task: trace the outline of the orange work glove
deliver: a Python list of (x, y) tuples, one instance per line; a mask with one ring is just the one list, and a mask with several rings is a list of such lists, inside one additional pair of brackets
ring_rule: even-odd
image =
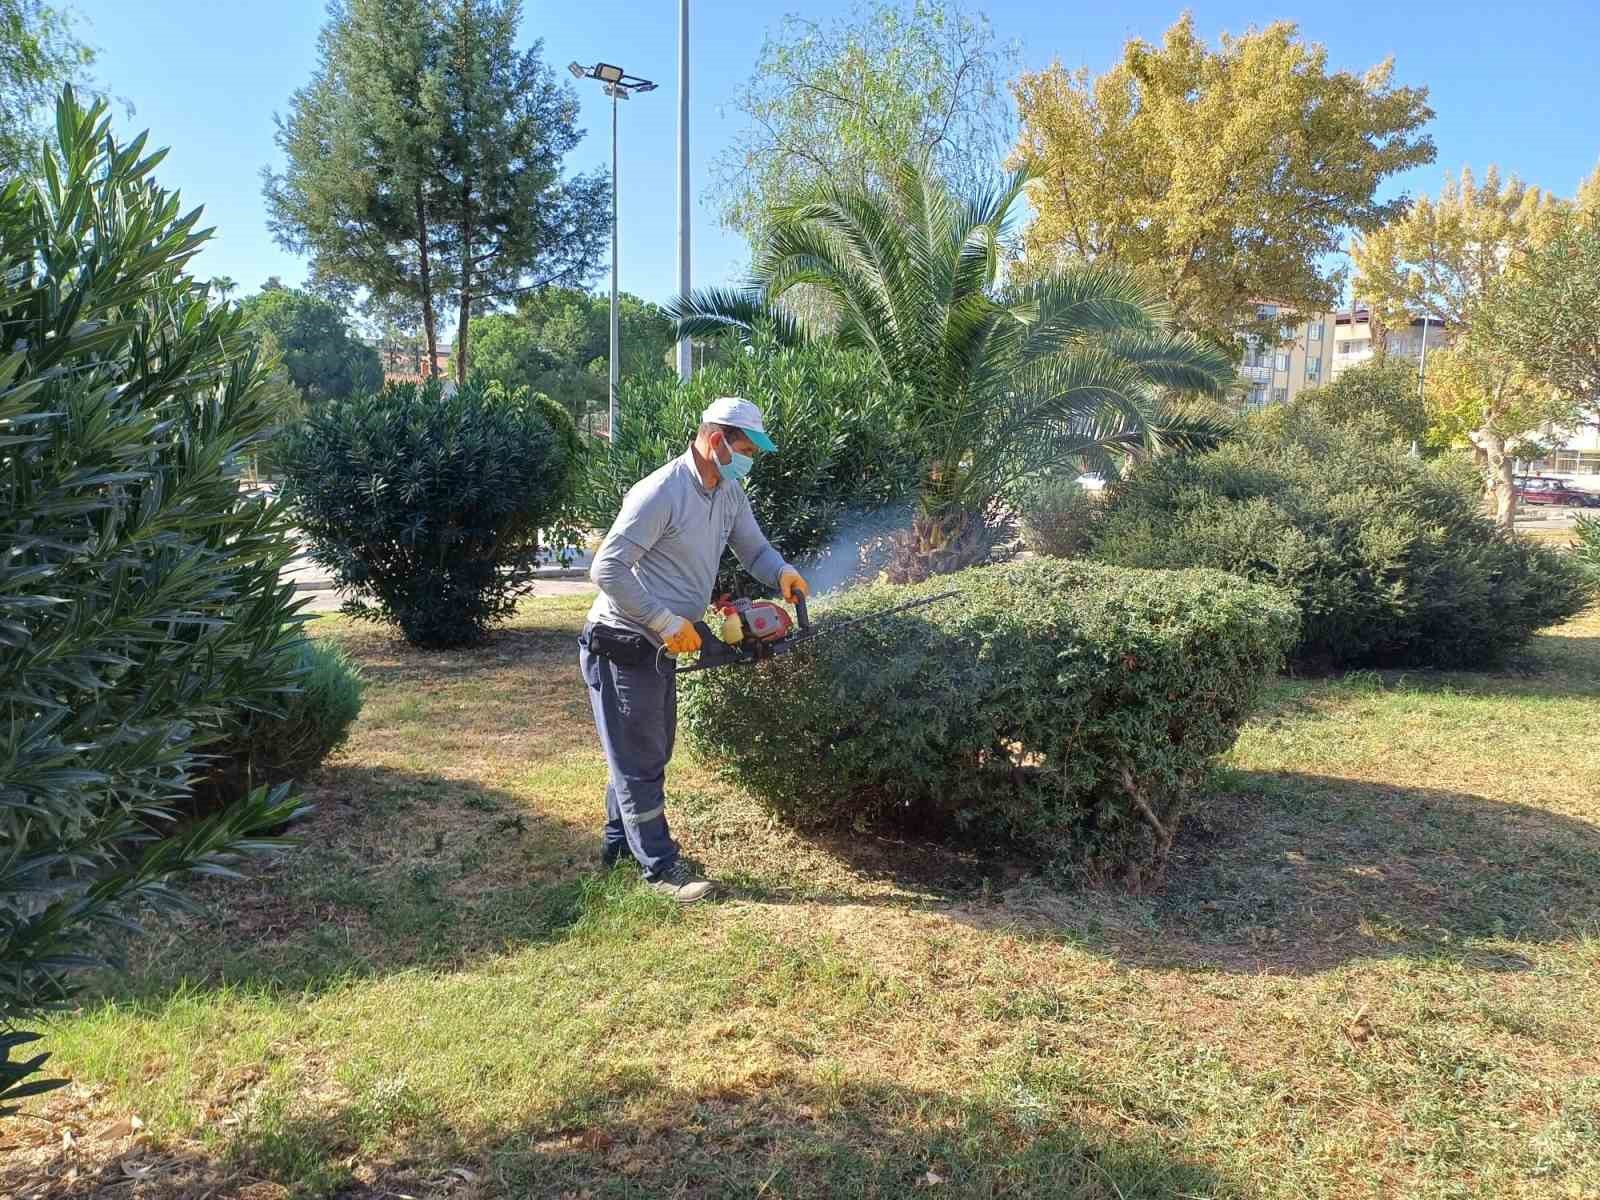
[(663, 642), (667, 650), (674, 654), (682, 654), (693, 653), (701, 648), (701, 639), (699, 634), (691, 623), (680, 617), (675, 619), (673, 624), (668, 625), (662, 633)]
[(780, 573), (778, 584), (780, 593), (786, 602), (795, 603), (802, 596), (809, 597), (809, 586), (797, 570), (786, 565)]

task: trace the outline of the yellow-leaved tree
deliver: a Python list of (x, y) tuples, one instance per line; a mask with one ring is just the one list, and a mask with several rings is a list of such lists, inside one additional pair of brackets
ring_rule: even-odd
[(1562, 415), (1563, 402), (1508, 354), (1495, 330), (1496, 306), (1488, 301), (1503, 276), (1560, 229), (1572, 206), (1553, 195), (1489, 168), (1480, 183), (1468, 169), (1446, 183), (1437, 199), (1419, 197), (1402, 216), (1353, 243), (1354, 297), (1370, 306), (1379, 329), (1405, 325), (1423, 315), (1451, 330), (1454, 343), (1450, 352), (1429, 355), (1425, 391), (1434, 442), (1477, 447), (1498, 521), (1510, 529), (1515, 515), (1514, 463), (1519, 442)]
[(1329, 70), (1325, 49), (1302, 41), (1294, 24), (1281, 21), (1207, 47), (1187, 14), (1168, 30), (1159, 48), (1137, 38), (1127, 43), (1121, 61), (1099, 77), (1057, 65), (1023, 75), (1015, 86), (1021, 126), (1016, 157), (1035, 160), (1040, 173), (1029, 194), (1038, 217), (1026, 232), (1023, 277), (1041, 277), (1065, 261), (1086, 260), (1129, 265), (1160, 288), (1182, 326), (1226, 344), (1243, 331), (1276, 335), (1276, 321), (1259, 321), (1256, 306), (1264, 300), (1306, 312), (1332, 307), (1344, 280), (1325, 258), (1341, 248), (1349, 229), (1373, 230), (1403, 210), (1404, 199), (1379, 202), (1375, 193), (1384, 178), (1434, 159), (1432, 139), (1420, 131), (1432, 115), (1424, 88), (1395, 86), (1389, 60), (1359, 74)]

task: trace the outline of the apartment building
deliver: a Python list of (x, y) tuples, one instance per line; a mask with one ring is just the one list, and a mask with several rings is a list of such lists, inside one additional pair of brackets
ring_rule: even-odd
[(1260, 318), (1281, 318), (1281, 341), (1269, 347), (1252, 340), (1247, 344), (1241, 374), (1247, 382), (1245, 406), (1253, 410), (1292, 399), (1305, 391), (1330, 380), (1333, 355), (1333, 325), (1328, 313), (1316, 313), (1302, 319), (1294, 310), (1264, 303), (1257, 308)]
[[(1355, 307), (1331, 314), (1334, 346), (1330, 378), (1336, 378), (1351, 367), (1370, 360), (1377, 351), (1369, 307), (1364, 306)], [(1415, 317), (1406, 328), (1384, 329), (1384, 345), (1389, 355), (1416, 361), (1421, 359), (1425, 338), (1428, 352), (1441, 348), (1449, 342), (1449, 330), (1440, 323)]]
[(1533, 460), (1526, 465), (1530, 474), (1558, 477), (1588, 491), (1600, 491), (1600, 424), (1589, 424), (1575, 430), (1553, 431), (1554, 435), (1562, 438), (1562, 444), (1543, 458)]

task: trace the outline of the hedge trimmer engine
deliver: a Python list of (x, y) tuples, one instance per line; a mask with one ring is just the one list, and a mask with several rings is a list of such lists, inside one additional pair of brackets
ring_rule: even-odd
[(784, 653), (817, 637), (946, 599), (959, 594), (953, 591), (921, 599), (815, 630), (809, 622), (806, 600), (802, 594), (795, 602), (795, 614), (792, 620), (787, 609), (775, 601), (721, 598), (714, 606), (722, 616), (720, 637), (704, 622), (696, 622), (694, 626), (702, 639), (698, 659), (693, 665), (673, 667), (677, 674), (690, 673), (729, 665), (757, 663)]
[[(775, 602), (725, 599), (715, 607), (724, 616), (719, 638), (724, 644), (736, 647), (749, 654), (759, 655), (761, 647), (787, 637), (796, 625), (786, 608)], [(802, 597), (799, 603), (801, 629), (809, 627)]]

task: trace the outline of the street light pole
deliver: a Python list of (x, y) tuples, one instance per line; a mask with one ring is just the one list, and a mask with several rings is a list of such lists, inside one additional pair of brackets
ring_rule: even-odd
[[(690, 241), (691, 237), (689, 186), (690, 169), (689, 152), (689, 0), (679, 0), (679, 117), (678, 121), (679, 283), (680, 304), (688, 301), (691, 289)], [(677, 369), (680, 380), (687, 383), (693, 370), (691, 340), (683, 337), (677, 344)]]
[(618, 288), (619, 259), (618, 180), (618, 102), (634, 94), (654, 90), (657, 85), (651, 81), (627, 75), (620, 67), (603, 62), (587, 68), (573, 61), (568, 69), (576, 79), (592, 78), (600, 81), (613, 101), (612, 140), (612, 250), (609, 333), (608, 414), (607, 437), (614, 441), (619, 420), (618, 395), (620, 376), (620, 342)]
[(615, 443), (618, 424), (618, 390), (620, 375), (620, 349), (618, 299), (618, 260), (619, 256), (618, 235), (618, 114), (619, 100), (625, 94), (613, 83), (609, 88), (613, 102), (612, 141), (612, 247), (609, 330), (608, 439)]

